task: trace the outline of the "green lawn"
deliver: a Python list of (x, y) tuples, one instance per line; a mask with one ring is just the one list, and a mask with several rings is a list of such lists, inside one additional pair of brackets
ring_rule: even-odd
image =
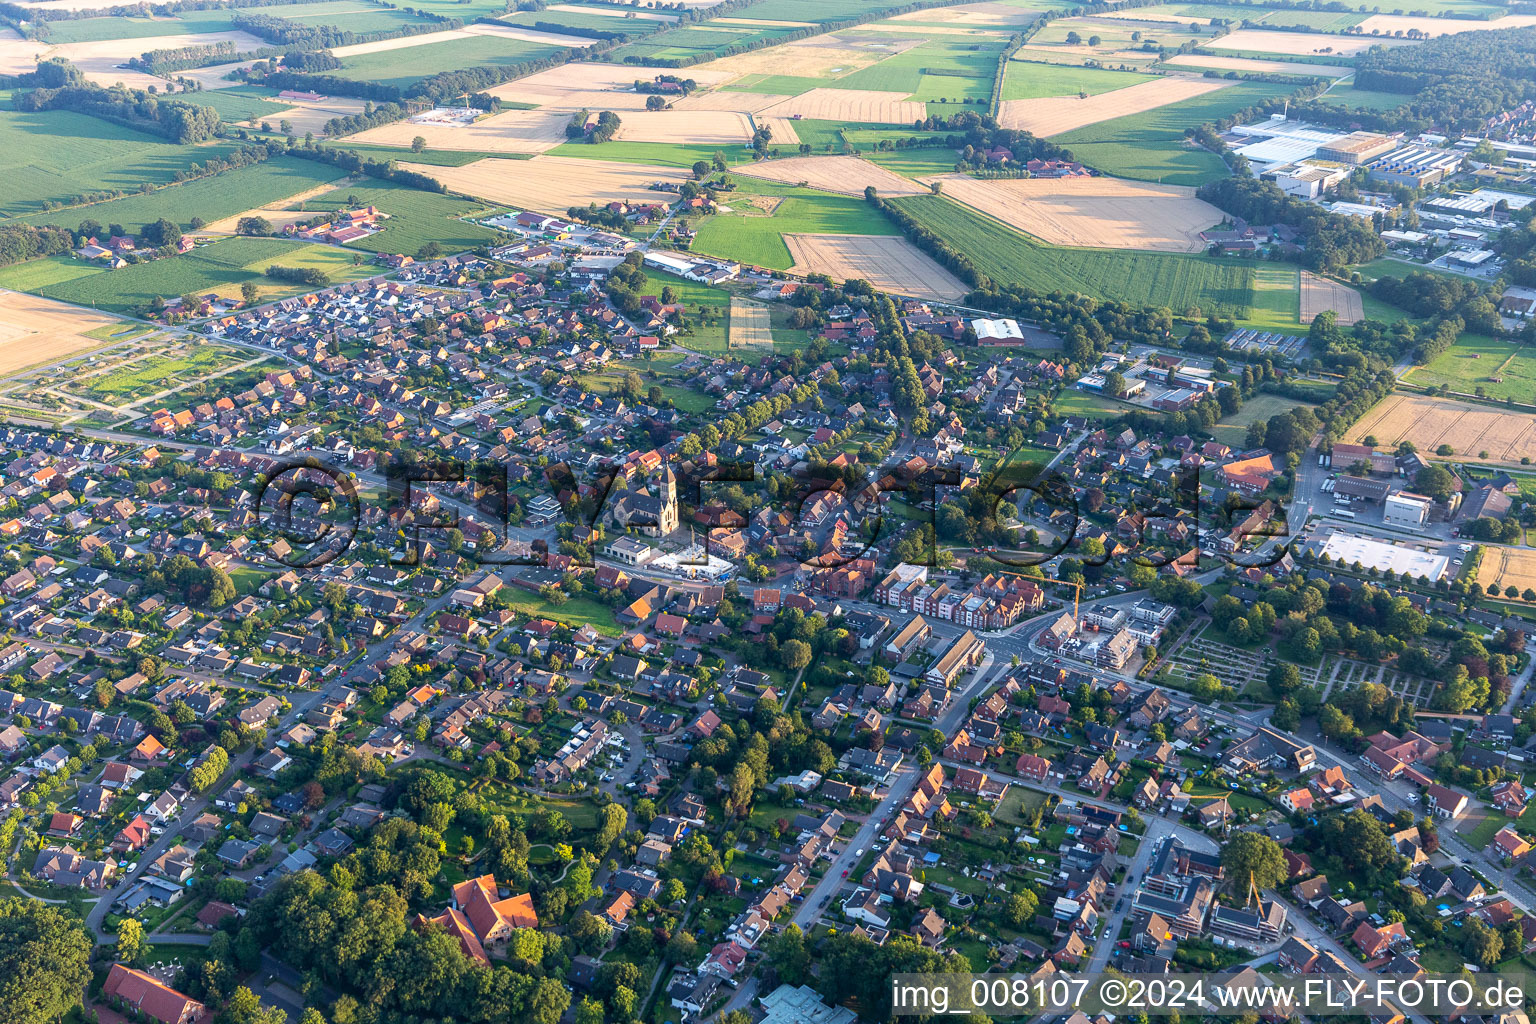
[(505, 67), (548, 56), (563, 48), (551, 45), (529, 42), (498, 36), (473, 36), (402, 48), (357, 54), (343, 59), (342, 68), (332, 73), (341, 77), (390, 85), (405, 89), (424, 79), (446, 70), (480, 67)]
[(693, 249), (771, 269), (785, 270), (793, 264), (781, 236), (785, 233), (891, 235), (899, 233), (895, 226), (863, 200), (794, 188), (787, 190), (786, 197), (772, 215), (737, 213), (713, 215), (700, 225)]
[(1061, 290), (1139, 305), (1166, 306), (1176, 311), (1197, 307), (1204, 311), (1245, 312), (1254, 302), (1255, 264), (1243, 261), (1163, 253), (1047, 247), (995, 221), (942, 197), (906, 197), (889, 200), (914, 217), (920, 224), (968, 254), (978, 268), (999, 283), (1020, 284), (1040, 293)]
[(1071, 150), (1075, 158), (1106, 173), (1136, 179), (1195, 186), (1226, 176), (1227, 170), (1219, 157), (1186, 141), (1184, 130), (1222, 117), (1265, 100), (1288, 95), (1295, 87), (1273, 83), (1246, 82), (1161, 108), (1083, 127), (1054, 137), (1051, 141)]
[(1413, 370), (1406, 379), (1408, 383), (1436, 387), (1445, 384), (1455, 391), (1474, 393), (1481, 387), (1486, 396), (1497, 399), (1510, 398), (1529, 403), (1536, 394), (1536, 348), (1480, 335), (1466, 334), (1426, 366)]
[(511, 607), (515, 611), (531, 616), (543, 616), (574, 628), (589, 624), (598, 632), (618, 638), (623, 632), (614, 618), (614, 610), (589, 598), (572, 598), (559, 605), (551, 604), (535, 594), (520, 595), (513, 599)]
[(1340, 105), (1352, 110), (1389, 111), (1402, 106), (1413, 99), (1413, 95), (1361, 89), (1349, 85), (1335, 87), (1325, 94), (1318, 97), (1319, 102)]
[(69, 256), (55, 256), (0, 268), (0, 287), (27, 292), (39, 292), (48, 287), (103, 273), (104, 269)]
[[(992, 38), (941, 36), (838, 79), (836, 85), (839, 89), (856, 89), (906, 93), (908, 99), (932, 103), (946, 100), (949, 104), (989, 100), (998, 59), (1006, 44), (1005, 40)], [(860, 38), (856, 33), (847, 37), (856, 40)]]
[(1130, 72), (1042, 63), (1033, 61), (1011, 60), (1006, 70), (1001, 96), (1002, 100), (1014, 100), (1068, 96), (1081, 94), (1096, 95), (1153, 80), (1154, 76)]
[(145, 193), (64, 211), (31, 215), (22, 219), (31, 224), (56, 224), (72, 228), (87, 217), (103, 224), (121, 224), (132, 233), (161, 218), (171, 219), (187, 230), (193, 216), (209, 223), (287, 198), (345, 176), (339, 168), (313, 161), (280, 155), (261, 163)]
[(1237, 413), (1222, 419), (1211, 431), (1215, 439), (1236, 449), (1244, 448), (1248, 425), (1260, 420), (1266, 421), (1272, 416), (1289, 412), (1296, 407), (1316, 408), (1316, 403), (1304, 402), (1278, 395), (1260, 394), (1245, 401)]
[(1253, 304), (1247, 317), (1239, 325), (1271, 331), (1286, 331), (1297, 334), (1305, 333), (1299, 318), (1299, 270), (1294, 265), (1262, 263), (1256, 267), (1255, 274)]

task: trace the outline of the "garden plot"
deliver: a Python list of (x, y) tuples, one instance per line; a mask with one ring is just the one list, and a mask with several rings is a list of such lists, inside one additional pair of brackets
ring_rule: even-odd
[(1376, 45), (1392, 46), (1413, 45), (1411, 40), (1369, 36), (1327, 34), (1278, 30), (1240, 29), (1206, 44), (1214, 49), (1302, 56), (1317, 54), (1348, 57), (1356, 55)]
[(1229, 81), (1170, 75), (1153, 81), (1083, 98), (1074, 96), (1023, 100), (1008, 100), (1000, 104), (998, 121), (1003, 127), (1029, 131), (1040, 137), (1048, 137), (1100, 122), (1145, 112), (1203, 95), (1233, 85)]
[(926, 103), (906, 100), (907, 93), (866, 90), (843, 90), (831, 88), (815, 88), (765, 109), (761, 112), (769, 116), (810, 118), (821, 120), (886, 124), (910, 124), (927, 116)]
[(1421, 395), (1392, 395), (1380, 402), (1357, 422), (1348, 439), (1353, 442), (1370, 435), (1384, 448), (1393, 448), (1405, 440), (1413, 443), (1420, 452), (1433, 453), (1442, 445), (1448, 445), (1459, 459), (1513, 462), (1536, 451), (1536, 419), (1527, 414), (1504, 412), (1484, 406)]
[(1376, 41), (1384, 41), (1372, 35), (1379, 32), (1380, 36), (1392, 36), (1405, 35), (1411, 30), (1416, 30), (1423, 38), (1472, 31), (1487, 31), (1536, 26), (1536, 15), (1509, 15), (1491, 20), (1475, 20), (1409, 16), (1386, 14), (1376, 14), (1367, 18), (1358, 25), (1358, 30)]
[(1353, 74), (1353, 69), (1343, 66), (1297, 62), (1274, 61), (1252, 58), (1206, 56), (1194, 54), (1182, 54), (1167, 59), (1164, 63), (1172, 66), (1203, 68), (1226, 71), (1305, 75), (1341, 78)]
[(399, 166), (436, 179), (449, 189), (489, 201), (547, 213), (562, 214), (571, 207), (614, 202), (670, 204), (678, 199), (676, 193), (654, 190), (652, 184), (665, 181), (680, 184), (692, 176), (684, 170), (656, 166), (543, 155), (523, 162), (488, 158), (455, 168), (403, 163)]
[(561, 110), (538, 109), (534, 110), (509, 110), (469, 124), (453, 125), (426, 125), (400, 121), (370, 129), (351, 137), (354, 141), (408, 148), (417, 136), (426, 139), (426, 149), (518, 154), (541, 154), (566, 141), (565, 130), (570, 121), (570, 113)]
[(119, 322), (117, 317), (20, 292), (0, 291), (0, 375), (8, 375), (30, 366), (60, 359), (103, 344), (101, 340), (90, 337), (87, 333)]
[(824, 191), (862, 197), (866, 187), (873, 186), (882, 195), (920, 195), (927, 191), (910, 180), (871, 162), (852, 156), (808, 156), (763, 161), (733, 169), (736, 174), (790, 184), (801, 184)]
[(922, 181), (939, 181), (943, 194), (1054, 245), (1194, 253), (1204, 248), (1199, 233), (1222, 221), (1222, 211), (1195, 197), (1195, 188), (1137, 182), (1101, 177), (978, 180), (965, 175), (949, 174)]
[(68, 61), (80, 69), (88, 81), (104, 87), (120, 83), (133, 88), (165, 88), (165, 80), (143, 72), (122, 68), (118, 66), (149, 51), (161, 49), (171, 49), (230, 41), (241, 51), (249, 51), (268, 45), (257, 37), (241, 31), (227, 31), (210, 33), (184, 33), (150, 37), (103, 40), (55, 45), (17, 38), (11, 33), (0, 41), (0, 73), (18, 74), (32, 71), (38, 59), (59, 58)]
[(1345, 327), (1364, 319), (1363, 303), (1359, 292), (1352, 288), (1304, 270), (1300, 276), (1300, 322), (1308, 325), (1322, 312), (1331, 310), (1337, 314), (1337, 322)]
[(824, 273), (839, 281), (857, 278), (867, 280), (878, 289), (902, 295), (951, 301), (961, 298), (969, 291), (968, 287), (904, 238), (892, 236), (850, 235), (815, 235), (786, 233), (782, 238), (793, 259), (792, 274)]
[(742, 144), (749, 142), (753, 135), (752, 121), (747, 114), (737, 111), (715, 110), (663, 110), (635, 112), (623, 115), (615, 140), (632, 142), (711, 145)]

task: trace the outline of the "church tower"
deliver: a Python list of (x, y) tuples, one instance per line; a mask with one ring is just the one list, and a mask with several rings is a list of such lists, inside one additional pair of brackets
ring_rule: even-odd
[(660, 507), (657, 522), (659, 536), (668, 536), (679, 528), (679, 515), (677, 491), (677, 478), (670, 464), (664, 467), (661, 479)]

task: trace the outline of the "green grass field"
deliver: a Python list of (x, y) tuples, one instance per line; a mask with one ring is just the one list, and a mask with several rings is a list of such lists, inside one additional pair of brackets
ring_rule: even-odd
[(1316, 408), (1316, 403), (1304, 402), (1274, 394), (1259, 394), (1245, 401), (1237, 413), (1222, 419), (1211, 431), (1215, 439), (1236, 449), (1240, 449), (1245, 445), (1247, 429), (1251, 423), (1261, 420), (1267, 421), (1272, 416), (1288, 412), (1297, 407)]
[(312, 290), (309, 286), (274, 281), (262, 276), (268, 266), (315, 267), (326, 271), (334, 282), (375, 274), (377, 268), (353, 266), (353, 255), (335, 247), (259, 238), (231, 238), (198, 248), (187, 254), (28, 289), (53, 298), (115, 311), (130, 311), (147, 305), (157, 296), (168, 299), (190, 293), (201, 295), (210, 292), (231, 296), (238, 294), (240, 284), (248, 280), (257, 282), (263, 301)]
[(188, 229), (191, 218), (198, 217), (209, 223), (292, 196), (344, 176), (339, 169), (322, 163), (280, 155), (258, 164), (142, 194), (68, 210), (28, 216), (22, 219), (31, 224), (56, 224), (72, 228), (87, 217), (103, 224), (118, 223), (135, 233), (145, 225), (164, 217)]
[(343, 68), (331, 73), (350, 79), (393, 85), (403, 89), (445, 70), (475, 67), (504, 67), (547, 56), (558, 51), (560, 47), (495, 36), (475, 36), (409, 47), (358, 54), (343, 59)]
[(549, 155), (585, 159), (640, 163), (666, 167), (689, 168), (700, 159), (711, 163), (716, 153), (723, 153), (729, 166), (749, 162), (753, 159), (750, 149), (743, 145), (726, 146), (614, 141), (594, 145), (583, 142), (566, 142), (549, 151)]
[(1261, 263), (1255, 269), (1253, 301), (1248, 317), (1239, 322), (1241, 326), (1273, 331), (1288, 331), (1292, 333), (1305, 333), (1300, 322), (1299, 302), (1300, 272), (1294, 265)]
[(695, 250), (772, 269), (785, 270), (793, 264), (781, 236), (785, 233), (889, 235), (899, 233), (894, 225), (862, 200), (781, 186), (783, 190), (767, 193), (787, 196), (772, 215), (738, 213), (714, 215), (703, 221), (693, 246)]
[(1486, 396), (1497, 399), (1509, 398), (1528, 403), (1536, 393), (1536, 347), (1471, 334), (1467, 334), (1427, 365), (1413, 370), (1406, 379), (1408, 383), (1432, 387), (1447, 385), (1455, 392), (1473, 393), (1480, 387)]
[(1083, 127), (1055, 137), (1050, 140), (1071, 150), (1075, 158), (1106, 173), (1129, 178), (1195, 186), (1227, 175), (1226, 167), (1216, 154), (1195, 147), (1184, 139), (1185, 129), (1220, 118), (1262, 101), (1288, 95), (1295, 87), (1273, 83), (1246, 82), (1161, 108)]
[(351, 248), (374, 252), (414, 254), (428, 242), (436, 242), (446, 252), (458, 252), (486, 244), (495, 237), (493, 231), (460, 219), (489, 209), (482, 204), (437, 193), (420, 191), (394, 182), (372, 181), (366, 185), (339, 189), (308, 201), (307, 207), (322, 212), (350, 205), (349, 198), (356, 195), (359, 205), (375, 205), (389, 216), (383, 231), (352, 243)]
[(505, 15), (498, 19), (503, 23), (534, 29), (538, 23), (557, 24), (571, 34), (582, 35), (584, 30), (594, 30), (600, 32), (624, 32), (634, 36), (641, 36), (667, 27), (667, 23), (648, 19), (630, 18), (618, 18), (598, 13), (590, 13), (556, 10), (539, 10), (519, 12)]
[(277, 94), (277, 90), (252, 87), (238, 87), (227, 89), (210, 89), (198, 94), (197, 103), (216, 109), (222, 120), (230, 123), (272, 117), (290, 108), (289, 104), (272, 100)]
[(41, 293), (49, 287), (103, 273), (105, 269), (69, 256), (56, 256), (11, 265), (0, 269), (0, 287), (17, 291)]
[[(1029, 41), (1029, 47), (1047, 48), (1051, 46), (1073, 45), (1068, 42), (1069, 34), (1076, 33), (1082, 45), (1105, 51), (1128, 50), (1148, 45), (1176, 48), (1192, 39), (1207, 39), (1214, 34), (1213, 28), (1196, 26), (1198, 30), (1192, 32), (1189, 25), (1171, 22), (1135, 22), (1087, 18), (1063, 18), (1052, 22), (1041, 28)], [(1098, 37), (1098, 44), (1091, 43), (1092, 37)]]
[[(207, 10), (185, 10), (172, 17), (144, 17), (110, 16), (44, 22), (44, 39), (55, 44), (230, 31), (235, 28), (232, 9), (215, 8)], [(263, 7), (261, 13), (314, 25), (326, 25), (361, 34), (381, 33), (430, 23), (431, 19), (422, 18), (403, 9), (370, 4), (359, 4), (350, 0), (326, 0), (326, 2), (289, 4)]]
[[(627, 43), (608, 53), (607, 59), (623, 62), (681, 59), (690, 61), (725, 55), (730, 49), (786, 36), (794, 30), (786, 27), (703, 23), (673, 26), (639, 40)], [(735, 11), (732, 16), (742, 18), (751, 17), (746, 11)]]
[(1176, 254), (1048, 247), (943, 197), (908, 197), (889, 200), (958, 249), (967, 253), (982, 271), (999, 283), (1020, 284), (1043, 294), (1057, 289), (1140, 305), (1165, 306), (1177, 311), (1198, 307), (1205, 313), (1218, 311), (1241, 314), (1253, 304), (1255, 271), (1252, 263)]
[(1016, 60), (1011, 60), (1006, 70), (1001, 96), (1002, 100), (1015, 100), (1067, 96), (1083, 94), (1095, 95), (1150, 81), (1155, 77), (1135, 73)]
[[(906, 93), (908, 99), (931, 103), (945, 101), (949, 104), (962, 103), (968, 100), (985, 101), (989, 99), (998, 58), (1006, 44), (1004, 40), (969, 37), (939, 37), (838, 79), (836, 87)], [(861, 37), (856, 33), (848, 33), (846, 39), (856, 40)]]
[(0, 194), (0, 216), (20, 216), (44, 211), (46, 202), (68, 203), (81, 194), (117, 190), (136, 191), (144, 184), (159, 185), (173, 181), (176, 173), (237, 148), (236, 142), (219, 142), (200, 145), (175, 145), (146, 134), (97, 118), (69, 111), (23, 112), (0, 108), (0, 180), (7, 182)]

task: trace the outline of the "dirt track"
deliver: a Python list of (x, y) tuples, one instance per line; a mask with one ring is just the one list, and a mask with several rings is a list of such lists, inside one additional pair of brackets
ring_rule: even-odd
[(1000, 104), (998, 121), (1003, 127), (1029, 131), (1041, 138), (1057, 135), (1091, 124), (1152, 110), (1173, 103), (1193, 98), (1235, 84), (1228, 81), (1181, 76), (1171, 76), (1084, 98), (1075, 96), (1005, 101)]
[(944, 194), (1054, 245), (1096, 247), (1197, 253), (1204, 246), (1198, 234), (1223, 220), (1221, 211), (1197, 198), (1193, 188), (1098, 177), (981, 180), (954, 174), (931, 179), (939, 181)]
[(825, 273), (839, 281), (861, 277), (879, 289), (913, 297), (955, 300), (967, 294), (967, 286), (905, 239), (893, 236), (784, 234), (783, 239), (794, 261), (791, 272), (796, 274)]

